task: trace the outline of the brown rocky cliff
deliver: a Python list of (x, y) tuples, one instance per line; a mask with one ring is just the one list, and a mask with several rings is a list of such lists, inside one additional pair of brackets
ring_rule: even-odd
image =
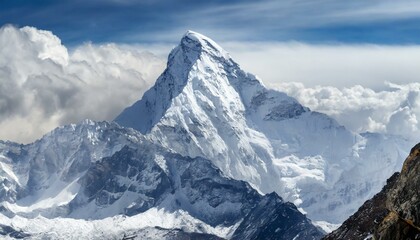
[(420, 239), (420, 157), (420, 142), (411, 150), (410, 154), (405, 161), (400, 176), (392, 189), (388, 194), (386, 202), (386, 207), (390, 212), (387, 216), (381, 223), (374, 233), (375, 239)]
[(396, 240), (399, 239), (420, 239), (420, 142), (411, 151), (404, 163), (402, 170), (400, 174), (395, 174), (388, 180), (386, 185), (382, 191), (366, 202), (361, 206), (357, 212), (344, 222), (340, 228), (324, 237), (324, 239), (347, 239), (345, 240), (360, 239)]

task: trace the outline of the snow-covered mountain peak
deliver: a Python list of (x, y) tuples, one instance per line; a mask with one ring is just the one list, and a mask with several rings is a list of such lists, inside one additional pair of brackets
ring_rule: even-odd
[(181, 40), (180, 46), (186, 48), (201, 52), (205, 52), (217, 57), (221, 57), (227, 60), (231, 59), (230, 55), (221, 47), (215, 42), (211, 39), (199, 33), (189, 30), (184, 34), (184, 35)]
[[(234, 62), (227, 52), (211, 39), (192, 31), (188, 31), (183, 37), (179, 45), (172, 50), (168, 58), (167, 67), (160, 77), (156, 81), (155, 85), (144, 94), (142, 99), (123, 111), (115, 120), (121, 125), (131, 127), (138, 130), (144, 134), (150, 132), (154, 126), (172, 110), (180, 118), (184, 118), (186, 111), (212, 115), (217, 118), (219, 114), (231, 115), (255, 112), (263, 118), (268, 119), (281, 119), (293, 117), (309, 110), (301, 105), (294, 99), (283, 93), (268, 90), (257, 77), (242, 70), (238, 64)], [(226, 122), (230, 122), (234, 119), (238, 120), (245, 117), (224, 116), (219, 119), (227, 118)], [(219, 111), (210, 113), (211, 109)], [(191, 118), (188, 122), (198, 118)], [(183, 109), (184, 113), (179, 111)]]
[[(245, 71), (216, 43), (203, 35), (190, 31), (183, 36), (180, 43), (169, 55), (167, 67), (151, 89), (144, 94), (143, 98), (122, 112), (115, 120), (119, 125), (138, 129), (149, 140), (184, 156), (208, 158), (229, 177), (247, 181), (260, 191), (266, 193), (275, 191), (287, 200), (293, 202), (303, 209), (315, 220), (323, 220), (338, 223), (383, 185), (387, 176), (400, 166), (406, 142), (395, 139), (391, 139), (381, 135), (377, 138), (350, 132), (327, 115), (311, 111), (287, 94), (266, 88), (257, 77)], [(382, 162), (386, 157), (387, 163)]]
[[(156, 81), (155, 85), (144, 94), (142, 99), (126, 110), (116, 118), (116, 122), (123, 126), (128, 126), (138, 130), (144, 134), (149, 132), (170, 109), (175, 106), (191, 109), (202, 108), (212, 108), (213, 97), (223, 97), (222, 101), (225, 108), (230, 108), (234, 106), (240, 107), (241, 98), (238, 94), (238, 89), (242, 87), (240, 85), (252, 82), (262, 86), (260, 82), (252, 75), (246, 73), (230, 58), (229, 54), (212, 40), (198, 33), (188, 31), (183, 37), (179, 45), (172, 50), (168, 58), (167, 67), (160, 77)], [(236, 100), (235, 104), (229, 103)], [(213, 96), (205, 96), (209, 94)]]

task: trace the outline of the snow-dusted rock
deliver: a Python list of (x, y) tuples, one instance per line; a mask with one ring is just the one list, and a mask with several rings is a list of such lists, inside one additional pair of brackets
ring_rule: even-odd
[(340, 223), (383, 186), (388, 175), (399, 169), (411, 143), (397, 137), (377, 134), (360, 134), (351, 132), (327, 115), (311, 111), (284, 93), (267, 89), (257, 77), (242, 70), (238, 64), (216, 43), (203, 35), (190, 31), (183, 36), (179, 46), (173, 49), (168, 58), (167, 68), (157, 80), (155, 85), (145, 93), (142, 99), (123, 111), (115, 120), (121, 125), (137, 129), (154, 142), (185, 156), (208, 158), (227, 175), (237, 179), (248, 181), (252, 186), (265, 193), (275, 191), (281, 196), (297, 205), (312, 219)]
[[(0, 162), (3, 170), (1, 175), (3, 179), (3, 191), (10, 192), (2, 198), (0, 213), (0, 234), (10, 236), (17, 234), (37, 239), (65, 236), (75, 239), (86, 238), (97, 239), (121, 237), (126, 232), (132, 232), (139, 236), (151, 232), (188, 236), (192, 232), (203, 233), (225, 238), (242, 233), (235, 230), (242, 221), (258, 209), (265, 208), (283, 209), (289, 213), (276, 218), (274, 222), (270, 218), (255, 226), (262, 227), (269, 224), (283, 230), (277, 231), (279, 236), (302, 236), (296, 239), (318, 239), (323, 235), (293, 204), (284, 202), (278, 195), (271, 196), (271, 205), (265, 205), (266, 198), (244, 181), (235, 180), (226, 176), (206, 158), (183, 156), (152, 142), (133, 129), (120, 127), (115, 123), (85, 121), (80, 124), (61, 127), (46, 135), (40, 140), (28, 145), (19, 145), (8, 142), (2, 142)], [(254, 229), (248, 236), (252, 238), (258, 238), (258, 230)], [(291, 229), (282, 227), (285, 223), (299, 226)], [(107, 230), (109, 224), (114, 224), (117, 229)], [(138, 225), (133, 225), (133, 221), (139, 221)], [(155, 227), (166, 228), (157, 231)], [(172, 222), (167, 220), (172, 218), (177, 219)]]

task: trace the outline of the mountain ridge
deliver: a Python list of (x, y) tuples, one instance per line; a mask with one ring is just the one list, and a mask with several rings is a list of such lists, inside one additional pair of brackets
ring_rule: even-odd
[[(351, 132), (327, 115), (312, 111), (284, 93), (269, 89), (254, 75), (246, 72), (218, 45), (205, 36), (192, 32), (187, 32), (178, 46), (173, 49), (168, 58), (167, 67), (155, 84), (141, 99), (123, 111), (115, 120), (120, 125), (134, 128), (145, 134), (148, 139), (185, 156), (200, 156), (209, 159), (228, 176), (250, 182), (255, 188), (264, 193), (275, 191), (284, 198), (294, 203), (312, 219), (340, 223), (385, 184), (386, 176), (399, 168), (410, 143), (404, 139), (378, 134), (360, 134)], [(384, 157), (387, 163), (380, 163)], [(353, 182), (353, 175), (358, 176)]]
[[(243, 219), (269, 204), (290, 213), (275, 219), (268, 219), (260, 226), (272, 225), (282, 229), (272, 234), (282, 240), (286, 235), (301, 236), (296, 239), (318, 239), (323, 235), (294, 205), (283, 201), (278, 195), (262, 196), (247, 183), (226, 177), (223, 173), (208, 160), (200, 157), (192, 158), (179, 155), (151, 142), (133, 129), (123, 128), (114, 123), (101, 122), (97, 123), (88, 120), (76, 125), (72, 124), (58, 128), (32, 144), (24, 145), (16, 145), (12, 143), (3, 143), (0, 149), (2, 160), (7, 159), (12, 160), (8, 168), (16, 178), (20, 188), (16, 188), (16, 198), (2, 200), (0, 211), (0, 224), (5, 226), (0, 233), (9, 236), (28, 235), (34, 239), (49, 237), (51, 233), (64, 234), (70, 238), (90, 238), (95, 239), (114, 238), (126, 231), (137, 232), (138, 236), (148, 233), (170, 234), (171, 230), (140, 230), (150, 227), (161, 227), (175, 230), (180, 227), (185, 234), (200, 233), (215, 235), (220, 237), (241, 236), (241, 232), (236, 230)], [(72, 235), (65, 230), (66, 225), (76, 229), (78, 224), (92, 230), (85, 233), (75, 229)], [(0, 190), (8, 190), (8, 178), (3, 175)], [(298, 228), (281, 228), (285, 221), (289, 224), (300, 223)], [(116, 225), (114, 231), (104, 231), (109, 221)], [(259, 232), (255, 230), (247, 238), (257, 239)], [(11, 145), (20, 149), (11, 149), (6, 145)], [(174, 220), (164, 224), (165, 218)], [(297, 216), (292, 220), (286, 220), (293, 215)], [(6, 161), (1, 161), (4, 170)], [(21, 166), (32, 166), (25, 169)], [(180, 239), (184, 233), (179, 233)]]

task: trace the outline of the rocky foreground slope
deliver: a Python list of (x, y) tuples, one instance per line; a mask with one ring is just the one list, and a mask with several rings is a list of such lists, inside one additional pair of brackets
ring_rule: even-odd
[(402, 168), (401, 173), (395, 173), (392, 177), (388, 179), (387, 185), (377, 194), (371, 199), (365, 202), (354, 215), (344, 222), (342, 226), (324, 238), (325, 239), (380, 239), (384, 240), (411, 239), (420, 239), (420, 143), (411, 149), (410, 155), (406, 159)]

